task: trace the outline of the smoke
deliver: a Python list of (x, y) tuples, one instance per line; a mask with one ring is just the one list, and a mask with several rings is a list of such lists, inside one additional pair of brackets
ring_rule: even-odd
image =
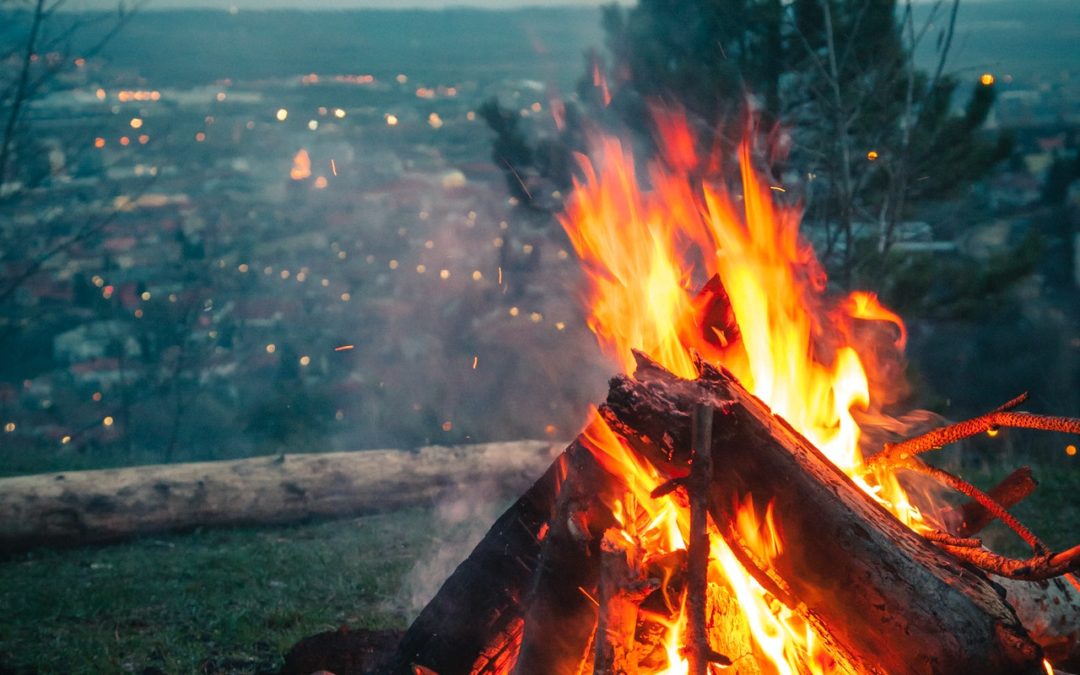
[[(513, 459), (504, 461), (504, 468), (511, 477), (497, 480), (472, 481), (454, 486), (433, 506), (429, 528), (431, 537), (416, 563), (405, 577), (395, 606), (403, 609), (411, 621), (432, 598), (457, 566), (466, 559), (503, 512), (541, 476), (565, 445), (560, 442), (550, 444), (548, 451), (513, 455)], [(496, 456), (491, 462), (501, 462)]]

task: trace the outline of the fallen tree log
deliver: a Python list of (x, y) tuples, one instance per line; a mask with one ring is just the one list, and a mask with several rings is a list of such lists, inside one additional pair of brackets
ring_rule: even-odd
[[(696, 405), (708, 404), (720, 411), (714, 425), (710, 512), (726, 541), (745, 567), (769, 592), (816, 626), (828, 652), (851, 671), (873, 673), (1042, 673), (1041, 652), (991, 582), (919, 537), (866, 496), (807, 441), (726, 373), (702, 364), (703, 377), (693, 382), (680, 379), (641, 356), (635, 377), (615, 377), (602, 413), (614, 430), (660, 467), (684, 464), (690, 447), (690, 414)], [(745, 542), (738, 531), (736, 510), (751, 494), (760, 519), (769, 504), (784, 546), (767, 565)]]
[(46, 474), (0, 479), (0, 552), (14, 552), (40, 545), (70, 546), (111, 542), (139, 535), (207, 527), (301, 522), (313, 518), (350, 516), (430, 503), (463, 486), (495, 485), (511, 494), (522, 491), (553, 458), (552, 445), (542, 441), (522, 441), (450, 447), (428, 447), (415, 450), (380, 450), (292, 455), (236, 460)]

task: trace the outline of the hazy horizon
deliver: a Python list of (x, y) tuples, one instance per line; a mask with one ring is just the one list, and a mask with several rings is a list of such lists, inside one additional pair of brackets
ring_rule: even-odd
[[(610, 4), (613, 0), (147, 0), (139, 11), (172, 10), (215, 10), (228, 11), (303, 10), (316, 11), (366, 9), (397, 10), (434, 10), (457, 9), (510, 10), (533, 8), (595, 8)], [(118, 0), (81, 0), (67, 3), (65, 7), (66, 11), (98, 11), (115, 9)], [(618, 4), (633, 4), (622, 0)], [(133, 4), (132, 0), (127, 0), (125, 4)]]

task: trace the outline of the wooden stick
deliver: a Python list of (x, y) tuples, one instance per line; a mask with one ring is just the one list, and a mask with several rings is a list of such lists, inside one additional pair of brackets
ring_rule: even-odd
[(1009, 412), (1006, 407), (1018, 405), (1027, 397), (1021, 396), (982, 416), (933, 430), (920, 436), (893, 444), (886, 444), (881, 452), (867, 460), (865, 466), (867, 470), (891, 465), (927, 451), (939, 448), (986, 431), (1002, 427), (1023, 428), (1076, 434), (1080, 434), (1080, 419), (1076, 418), (1040, 415), (1022, 412)]
[[(993, 488), (987, 491), (987, 495), (1004, 508), (1011, 508), (1033, 493), (1039, 484), (1034, 478), (1030, 467), (1019, 467)], [(947, 523), (951, 520), (956, 524), (949, 529), (957, 536), (966, 538), (978, 533), (997, 517), (977, 500), (972, 500), (944, 514), (944, 518)]]
[(1021, 560), (1009, 558), (985, 549), (951, 545), (946, 543), (934, 542), (957, 557), (985, 571), (1007, 578), (1031, 581), (1045, 580), (1080, 571), (1080, 544), (1060, 553), (1048, 553)]
[(714, 409), (709, 404), (695, 405), (692, 416), (692, 450), (690, 476), (688, 483), (690, 503), (690, 514), (688, 554), (687, 611), (687, 642), (685, 646), (689, 664), (689, 675), (708, 675), (710, 651), (706, 621), (707, 579), (710, 544), (707, 528), (708, 522), (708, 505), (712, 472), (712, 430)]
[(1044, 554), (1048, 552), (1048, 548), (1027, 528), (992, 498), (980, 489), (958, 477), (939, 468), (931, 466), (912, 456), (901, 465), (901, 467), (933, 478), (939, 482), (960, 492), (976, 501), (996, 518), (1000, 520), (1021, 537), (1032, 549), (1037, 554)]

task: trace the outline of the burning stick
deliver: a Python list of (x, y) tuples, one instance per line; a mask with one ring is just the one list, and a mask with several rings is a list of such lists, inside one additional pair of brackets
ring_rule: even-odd
[(928, 476), (962, 493), (978, 503), (994, 517), (1000, 520), (1019, 536), (1037, 553), (1047, 553), (1047, 548), (1033, 533), (1006, 510), (1003, 506), (977, 487), (942, 469), (929, 465), (913, 457), (898, 466), (905, 469)]
[(692, 450), (690, 475), (687, 483), (690, 501), (690, 516), (688, 549), (687, 616), (688, 621), (686, 650), (689, 664), (689, 675), (707, 675), (712, 650), (709, 646), (706, 622), (707, 579), (710, 544), (708, 533), (708, 500), (712, 472), (711, 441), (714, 409), (708, 404), (695, 407), (692, 417)]
[[(1006, 509), (1016, 505), (1032, 493), (1038, 484), (1034, 478), (1030, 467), (1021, 467), (1012, 472), (996, 486), (985, 493), (995, 502)], [(956, 523), (948, 528), (960, 537), (969, 537), (979, 532), (997, 517), (977, 500), (971, 500), (963, 505), (944, 514), (946, 522), (952, 521)]]
[(886, 444), (881, 452), (867, 460), (865, 467), (867, 471), (884, 467), (893, 466), (919, 454), (945, 446), (981, 433), (1002, 427), (1022, 428), (1080, 434), (1080, 418), (1048, 416), (1022, 412), (1009, 412), (1028, 398), (1026, 392), (995, 410), (982, 416), (936, 429), (922, 435), (893, 444)]

